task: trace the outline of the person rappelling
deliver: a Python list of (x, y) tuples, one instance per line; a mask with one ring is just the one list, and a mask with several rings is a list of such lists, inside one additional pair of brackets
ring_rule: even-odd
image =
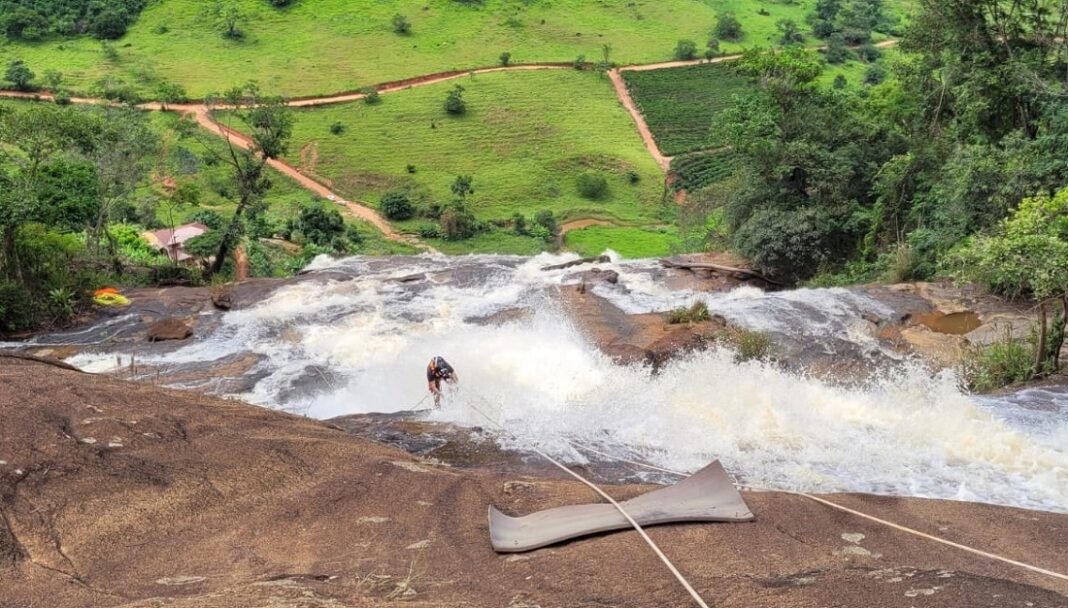
[(442, 398), (441, 383), (445, 381), (451, 384), (455, 384), (458, 380), (458, 375), (449, 363), (442, 356), (435, 356), (430, 361), (427, 367), (427, 379), (430, 392), (434, 397), (434, 401), (435, 407), (440, 407)]

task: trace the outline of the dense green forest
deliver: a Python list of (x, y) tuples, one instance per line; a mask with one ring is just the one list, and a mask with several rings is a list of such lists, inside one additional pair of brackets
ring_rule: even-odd
[[(817, 87), (824, 65), (818, 57), (795, 46), (779, 51), (752, 49), (735, 66), (756, 85), (751, 93), (736, 96), (732, 106), (716, 116), (714, 127), (733, 151), (735, 175), (691, 197), (693, 207), (724, 213), (732, 246), (767, 272), (790, 282), (817, 278), (820, 284), (924, 278), (968, 268), (949, 268), (955, 251), (968, 245), (970, 235), (998, 231), (1001, 223), (1028, 197), (1050, 197), (1068, 184), (1068, 48), (1064, 37), (1068, 6), (1055, 7), (1039, 0), (923, 0), (908, 26), (883, 83), (858, 89)], [(841, 20), (841, 2), (821, 0), (813, 19), (825, 20), (828, 38), (850, 30)], [(1068, 266), (1063, 253), (1058, 257), (1035, 256), (1035, 270)], [(1030, 290), (1022, 285), (1013, 291), (1019, 296)], [(1065, 211), (1053, 212), (1062, 224)]]

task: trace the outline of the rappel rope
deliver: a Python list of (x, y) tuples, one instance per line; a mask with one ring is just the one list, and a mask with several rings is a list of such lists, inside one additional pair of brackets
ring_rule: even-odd
[[(824, 505), (882, 525), (974, 554), (983, 557), (1015, 566), (1039, 574), (1062, 580), (1068, 581), (1068, 575), (1029, 564), (993, 553), (958, 543), (861, 512), (826, 499), (805, 492), (786, 490), (775, 490), (735, 483), (739, 488), (757, 491), (774, 491), (803, 497)], [(685, 478), (690, 474), (634, 460), (618, 457), (589, 446), (565, 438), (561, 438), (574, 448), (587, 451), (610, 459)]]
[[(702, 608), (709, 608), (708, 605), (659, 547), (620, 504), (595, 484), (572, 470), (535, 446), (532, 450), (565, 472), (590, 488), (616, 508), (649, 546), (689, 594), (696, 604)], [(472, 403), (468, 403), (472, 409), (492, 425), (515, 439), (519, 438)]]

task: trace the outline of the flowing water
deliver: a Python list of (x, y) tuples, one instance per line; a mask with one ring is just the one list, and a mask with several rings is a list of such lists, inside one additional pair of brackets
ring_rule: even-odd
[[(518, 435), (498, 439), (510, 448), (537, 445), (573, 462), (583, 458), (561, 439), (572, 439), (676, 469), (693, 470), (716, 458), (752, 485), (812, 491), (851, 491), (970, 500), (1068, 512), (1068, 391), (1032, 390), (1001, 397), (969, 397), (950, 373), (935, 373), (884, 348), (872, 337), (866, 317), (891, 318), (895, 311), (858, 290), (831, 289), (765, 293), (745, 287), (723, 294), (667, 289), (662, 271), (649, 261), (603, 264), (621, 273), (619, 285), (599, 284), (593, 290), (627, 312), (663, 311), (701, 299), (733, 323), (768, 333), (782, 351), (867, 361), (880, 371), (863, 383), (836, 383), (760, 362), (737, 363), (732, 352), (717, 348), (674, 360), (654, 375), (647, 368), (616, 366), (583, 336), (551, 294), (553, 286), (573, 280), (574, 270), (542, 272), (541, 267), (567, 258), (545, 255), (534, 258), (490, 256), (317, 260), (307, 280), (282, 288), (256, 306), (222, 315), (217, 329), (171, 352), (139, 356), (141, 364), (175, 368), (250, 353), (259, 356), (253, 389), (239, 396), (257, 404), (323, 418), (362, 412), (394, 412), (428, 407), (424, 369), (431, 355), (444, 355), (458, 371), (461, 381), (450, 390), (443, 408), (428, 413), (429, 419), (485, 426), (482, 411)], [(89, 349), (70, 362), (95, 372), (115, 366), (115, 352), (93, 354)], [(493, 326), (476, 319), (515, 308), (532, 310)]]

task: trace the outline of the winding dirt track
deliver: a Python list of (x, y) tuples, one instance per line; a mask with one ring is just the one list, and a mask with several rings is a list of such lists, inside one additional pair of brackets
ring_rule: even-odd
[[(328, 187), (280, 159), (271, 159), (267, 164), (306, 189), (320, 196), (344, 206), (355, 216), (371, 224), (390, 240), (426, 249), (430, 249), (413, 237), (396, 231), (382, 215), (367, 202), (347, 200), (334, 192)], [(676, 61), (623, 66), (607, 72), (621, 104), (630, 113), (645, 146), (660, 168), (666, 173), (672, 159), (661, 152), (647, 123), (630, 95), (620, 73), (626, 71), (647, 71), (737, 60), (742, 55), (727, 55), (710, 60)], [(380, 95), (462, 78), (474, 74), (517, 71), (573, 69), (572, 63), (536, 63), (516, 65), (489, 67), (443, 72), (382, 84), (375, 87)], [(229, 107), (219, 105), (210, 107), (203, 103), (170, 104), (148, 102), (136, 106), (145, 111), (170, 111), (185, 115), (192, 115), (201, 127), (247, 150), (252, 149), (252, 142), (248, 137), (216, 121), (211, 115), (212, 109), (225, 110)], [(333, 95), (291, 99), (287, 105), (298, 108), (323, 106), (362, 100), (367, 95), (360, 92), (347, 92)], [(43, 92), (0, 91), (0, 97), (33, 100), (53, 100), (52, 94)], [(115, 103), (105, 99), (86, 97), (71, 97), (71, 103), (83, 105), (107, 105)], [(875, 45), (881, 49), (897, 45), (897, 40), (888, 40)]]

